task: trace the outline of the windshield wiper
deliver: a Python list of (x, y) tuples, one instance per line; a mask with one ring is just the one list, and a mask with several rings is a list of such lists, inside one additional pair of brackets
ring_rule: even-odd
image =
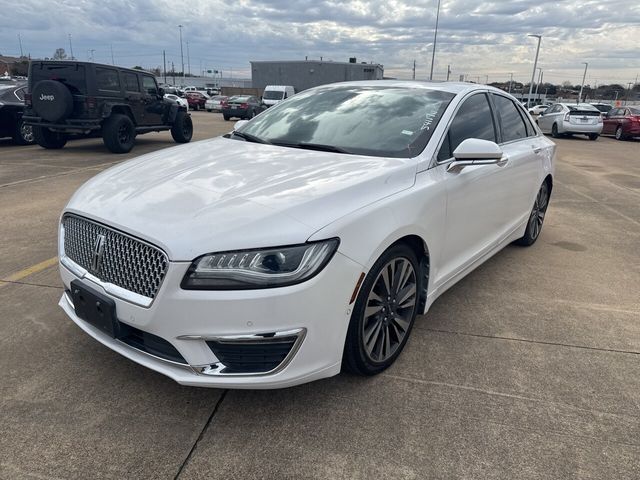
[(267, 144), (271, 144), (272, 143), (268, 141), (256, 136), (246, 133), (239, 131), (233, 131), (232, 134), (233, 136), (237, 136), (244, 139), (246, 141), (252, 142), (255, 143)]
[(296, 148), (306, 149), (310, 150), (323, 151), (339, 153), (350, 154), (351, 152), (339, 147), (331, 145), (325, 144), (310, 143), (300, 142), (296, 143), (284, 142), (270, 142), (275, 145)]

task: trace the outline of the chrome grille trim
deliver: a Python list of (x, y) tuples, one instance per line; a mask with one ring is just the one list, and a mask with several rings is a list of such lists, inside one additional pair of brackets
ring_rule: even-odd
[[(61, 260), (67, 267), (74, 267), (67, 262), (72, 261), (77, 268), (69, 269), (100, 284), (108, 291), (144, 306), (149, 306), (157, 294), (167, 272), (169, 264), (167, 255), (156, 246), (115, 229), (77, 215), (67, 214), (62, 217), (63, 250)], [(92, 269), (95, 254), (94, 250), (99, 234), (105, 237), (103, 257), (97, 269)]]

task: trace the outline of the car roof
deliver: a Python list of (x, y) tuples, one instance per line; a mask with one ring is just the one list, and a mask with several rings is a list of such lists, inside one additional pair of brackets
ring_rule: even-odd
[(342, 82), (316, 87), (317, 89), (344, 86), (358, 86), (412, 88), (419, 89), (443, 91), (454, 94), (460, 94), (475, 91), (490, 91), (509, 95), (503, 90), (487, 85), (468, 82), (447, 82), (425, 81), (401, 80), (367, 80), (363, 81)]
[(53, 60), (32, 60), (31, 63), (33, 65), (49, 65), (53, 64), (58, 65), (91, 65), (99, 67), (121, 70), (139, 74), (145, 74), (153, 77), (153, 74), (144, 70), (130, 68), (107, 64), (102, 64), (94, 62), (87, 61)]
[(588, 103), (579, 103), (579, 104), (568, 102), (560, 102), (560, 104), (566, 107), (573, 107), (584, 108), (588, 110), (592, 110), (593, 109), (597, 110), (592, 104)]

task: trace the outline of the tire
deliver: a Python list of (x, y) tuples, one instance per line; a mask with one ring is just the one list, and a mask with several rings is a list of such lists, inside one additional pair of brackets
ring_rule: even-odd
[(32, 108), (37, 115), (48, 122), (59, 122), (67, 118), (73, 111), (74, 106), (73, 97), (66, 85), (58, 81), (52, 80), (42, 80), (34, 85), (32, 93)]
[(38, 126), (34, 126), (33, 131), (35, 142), (42, 147), (48, 149), (59, 149), (63, 148), (67, 141), (66, 136), (58, 132), (53, 132), (47, 128)]
[(229, 121), (230, 119), (230, 117), (226, 115), (223, 115), (223, 117), (225, 121)]
[(16, 121), (15, 129), (13, 136), (14, 143), (18, 145), (31, 145), (35, 143), (35, 138), (32, 125), (25, 125), (21, 118)]
[(620, 126), (619, 125), (616, 129), (615, 134), (615, 138), (620, 141), (625, 140), (625, 138), (622, 127)]
[(548, 182), (544, 181), (534, 201), (534, 205), (530, 214), (524, 236), (517, 240), (515, 243), (522, 246), (530, 246), (534, 244), (538, 238), (542, 229), (544, 219), (549, 202), (550, 194)]
[(206, 111), (210, 113), (212, 112), (212, 109), (207, 109)]
[(180, 110), (177, 113), (173, 124), (171, 128), (171, 134), (173, 138), (176, 143), (188, 143), (192, 139), (193, 133), (193, 125), (192, 120), (189, 114), (185, 111)]
[(120, 154), (130, 152), (135, 143), (135, 128), (133, 123), (129, 117), (123, 114), (112, 114), (103, 124), (102, 132), (103, 142), (109, 151)]
[(552, 127), (551, 133), (553, 138), (559, 138), (560, 136), (560, 134), (558, 132), (557, 124), (554, 123)]
[(600, 134), (598, 134), (593, 133), (588, 135), (589, 140), (590, 140), (594, 141), (598, 139), (599, 135)]
[(388, 249), (376, 262), (367, 275), (358, 294), (351, 317), (346, 337), (343, 358), (343, 367), (347, 370), (359, 375), (375, 375), (389, 367), (401, 353), (409, 336), (417, 314), (422, 288), (422, 278), (419, 261), (414, 251), (407, 244), (398, 244)]

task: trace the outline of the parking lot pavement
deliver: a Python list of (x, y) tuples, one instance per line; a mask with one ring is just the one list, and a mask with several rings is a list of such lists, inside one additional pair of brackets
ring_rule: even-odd
[[(0, 280), (0, 305), (0, 478), (340, 478), (524, 478), (637, 479), (640, 468), (640, 182), (639, 142), (619, 142), (605, 137), (593, 142), (579, 138), (558, 140), (559, 154), (556, 179), (545, 226), (539, 241), (531, 248), (508, 247), (438, 299), (427, 316), (419, 318), (407, 347), (395, 365), (377, 378), (359, 378), (347, 374), (294, 388), (275, 391), (229, 391), (182, 387), (105, 349), (80, 331), (56, 305), (61, 292), (55, 265), (46, 262), (56, 256), (56, 226), (63, 203), (82, 182), (115, 162), (173, 144), (166, 133), (141, 137), (135, 150), (125, 157), (107, 154), (99, 139), (78, 140), (59, 152), (0, 144)], [(202, 139), (228, 131), (232, 125), (217, 114), (194, 113), (196, 138)]]

